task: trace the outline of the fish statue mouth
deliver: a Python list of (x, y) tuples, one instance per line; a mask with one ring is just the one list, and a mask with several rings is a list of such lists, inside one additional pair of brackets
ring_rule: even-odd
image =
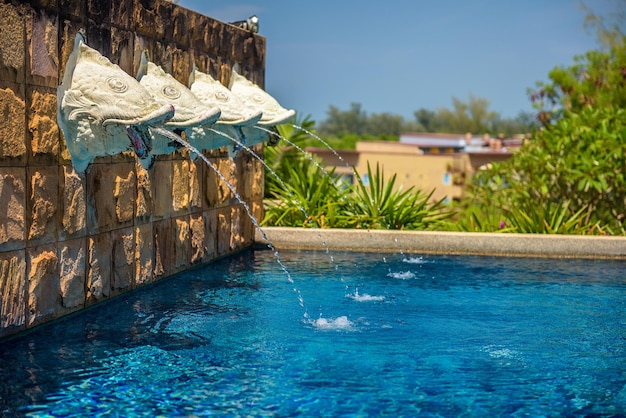
[(262, 116), (257, 123), (259, 126), (270, 127), (284, 123), (296, 115), (295, 110), (288, 110), (281, 106), (277, 100), (257, 85), (233, 70), (230, 77), (229, 88), (235, 95), (241, 99), (246, 109), (251, 112), (260, 111)]
[(98, 157), (115, 155), (133, 149), (139, 158), (143, 158), (152, 145), (148, 127), (164, 125), (176, 115), (172, 104), (158, 104), (139, 82), (105, 57), (85, 43), (84, 30), (80, 30), (76, 37), (73, 49), (66, 63), (63, 79), (57, 90), (57, 122), (63, 133), (73, 165), (77, 172), (84, 173), (89, 165)]

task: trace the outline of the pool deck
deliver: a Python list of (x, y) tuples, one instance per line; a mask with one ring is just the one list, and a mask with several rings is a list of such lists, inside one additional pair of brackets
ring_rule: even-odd
[[(626, 237), (525, 234), (499, 233), (478, 233), (378, 230), (316, 229), (277, 227), (264, 227), (263, 231), (272, 245), (277, 250), (285, 249), (320, 250), (324, 249), (375, 252), (400, 252), (416, 254), (461, 254), (503, 256), (557, 258), (614, 259), (626, 259)], [(257, 230), (255, 238), (256, 244), (264, 246), (268, 244), (261, 232)]]

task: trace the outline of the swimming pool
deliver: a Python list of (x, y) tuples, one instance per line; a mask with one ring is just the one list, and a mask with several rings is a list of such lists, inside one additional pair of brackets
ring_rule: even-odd
[(0, 345), (0, 410), (4, 415), (27, 414), (34, 416), (179, 416), (220, 414), (234, 416), (363, 416), (372, 415), (411, 416), (558, 416), (562, 415), (626, 414), (626, 262), (620, 261), (569, 260), (456, 256), (429, 256), (283, 251), (279, 254), (295, 283), (289, 282), (270, 251), (248, 251), (174, 277)]

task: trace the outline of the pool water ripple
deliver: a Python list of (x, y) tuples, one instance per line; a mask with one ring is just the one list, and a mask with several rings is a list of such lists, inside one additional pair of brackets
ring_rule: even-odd
[[(622, 261), (511, 259), (481, 257), (384, 255), (353, 253), (335, 253), (331, 264), (325, 251), (280, 253), (295, 282), (287, 284), (270, 251), (252, 251), (179, 275), (138, 292), (126, 295), (67, 320), (44, 326), (24, 336), (0, 344), (0, 414), (36, 416), (340, 416), (521, 416), (626, 415), (626, 264)], [(299, 305), (294, 285), (305, 299), (305, 308)]]

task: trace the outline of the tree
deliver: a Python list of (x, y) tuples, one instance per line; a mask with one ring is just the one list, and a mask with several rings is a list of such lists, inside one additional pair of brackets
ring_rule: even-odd
[(347, 134), (354, 134), (361, 135), (365, 133), (366, 124), (367, 122), (367, 114), (362, 108), (360, 103), (351, 103), (349, 111), (342, 111), (338, 108), (331, 105), (327, 113), (327, 118), (319, 124), (318, 131), (321, 135), (328, 136), (339, 136)]

